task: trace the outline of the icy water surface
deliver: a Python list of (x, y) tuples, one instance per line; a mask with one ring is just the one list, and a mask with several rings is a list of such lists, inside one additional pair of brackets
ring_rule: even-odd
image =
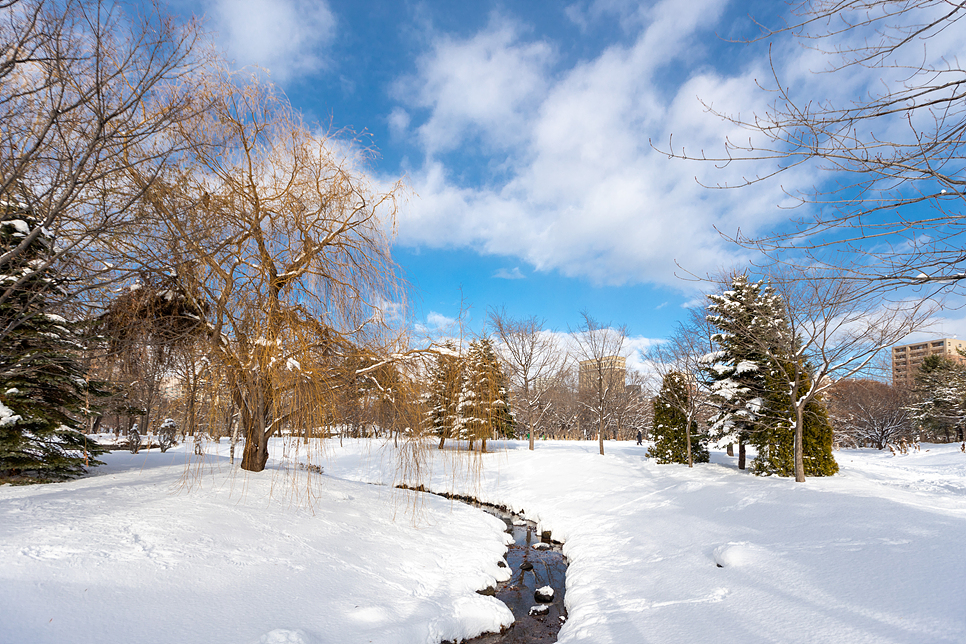
[[(510, 579), (497, 585), (494, 596), (506, 604), (514, 616), (514, 623), (504, 633), (488, 633), (469, 640), (463, 640), (463, 644), (551, 644), (556, 642), (558, 633), (567, 616), (564, 604), (567, 561), (562, 552), (562, 543), (552, 540), (549, 532), (539, 534), (535, 523), (502, 508), (482, 503), (473, 498), (446, 494), (437, 495), (473, 505), (501, 519), (506, 525), (506, 531), (514, 537), (514, 543), (509, 545), (505, 559), (512, 572)], [(553, 589), (553, 600), (538, 602), (535, 597), (536, 590), (547, 586)], [(427, 492), (422, 486), (415, 488), (397, 484), (399, 488)], [(533, 614), (534, 607), (544, 607), (548, 610)]]
[[(561, 551), (561, 543), (551, 541), (549, 533), (542, 535), (538, 534), (536, 524), (498, 508), (477, 504), (482, 509), (498, 517), (507, 524), (507, 530), (514, 538), (514, 544), (509, 546), (506, 559), (512, 571), (512, 578), (498, 586), (495, 596), (509, 607), (515, 618), (515, 623), (503, 634), (486, 634), (468, 641), (475, 644), (539, 644), (556, 642), (558, 632), (566, 617), (564, 605), (565, 581), (567, 562)], [(534, 598), (535, 590), (548, 585), (554, 590), (553, 602), (540, 604)], [(549, 606), (548, 612), (543, 615), (530, 615), (531, 608), (538, 605)], [(546, 544), (547, 549), (535, 549), (534, 544)]]

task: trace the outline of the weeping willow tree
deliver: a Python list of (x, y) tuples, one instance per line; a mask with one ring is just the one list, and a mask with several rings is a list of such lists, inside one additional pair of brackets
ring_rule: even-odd
[(360, 169), (344, 142), (325, 138), (307, 127), (272, 86), (254, 80), (242, 86), (227, 78), (210, 86), (212, 108), (184, 130), (185, 136), (200, 137), (177, 170), (145, 188), (144, 215), (153, 219), (168, 256), (155, 259), (174, 266), (185, 291), (200, 300), (194, 304), (205, 338), (203, 354), (210, 367), (210, 379), (230, 401), (245, 441), (241, 468), (257, 472), (266, 468), (269, 439), (285, 431), (310, 432), (331, 422), (339, 391), (349, 380), (342, 371), (348, 353), (365, 349), (376, 353), (384, 335), (383, 304), (396, 301), (398, 283), (390, 253), (390, 234), (396, 212), (398, 185), (380, 193)]

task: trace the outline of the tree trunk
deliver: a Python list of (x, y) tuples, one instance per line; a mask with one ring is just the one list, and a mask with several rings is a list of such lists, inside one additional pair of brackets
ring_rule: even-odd
[(804, 405), (801, 405), (796, 408), (796, 423), (794, 441), (795, 482), (805, 482), (803, 453)]
[(438, 448), (439, 450), (443, 449), (445, 441), (445, 435), (444, 435), (440, 437)]
[(264, 470), (268, 459), (267, 439), (256, 427), (250, 429), (246, 428), (246, 438), (241, 465), (241, 469), (254, 472), (260, 472)]
[(733, 457), (734, 455), (734, 445), (733, 443), (729, 443), (727, 447), (727, 452), (726, 452), (728, 456)]
[(529, 426), (529, 450), (533, 451), (535, 446), (534, 431), (533, 424), (531, 419)]
[(604, 427), (604, 421), (601, 415), (599, 422), (599, 429), (598, 433), (599, 443), (599, 451), (600, 455), (604, 455), (604, 439), (603, 435)]
[(746, 467), (746, 447), (744, 442), (739, 439), (739, 444), (738, 469), (743, 471)]
[(686, 447), (688, 467), (691, 468), (693, 467), (693, 463), (691, 441), (691, 421), (687, 419), (686, 430)]
[[(252, 396), (253, 400), (246, 404), (245, 397), (239, 394), (237, 405), (241, 412), (240, 420), (245, 434), (245, 443), (241, 465), (241, 469), (254, 472), (260, 472), (264, 470), (268, 459), (268, 436), (265, 430), (266, 419), (265, 398), (256, 394)], [(254, 413), (251, 411), (254, 406)]]

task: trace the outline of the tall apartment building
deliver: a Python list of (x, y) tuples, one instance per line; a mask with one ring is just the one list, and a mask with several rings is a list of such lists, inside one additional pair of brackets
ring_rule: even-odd
[(945, 338), (912, 344), (893, 347), (892, 352), (892, 362), (893, 382), (895, 386), (903, 385), (912, 387), (918, 369), (924, 358), (930, 355), (943, 355), (955, 361), (966, 364), (966, 359), (958, 353), (957, 349), (961, 348), (966, 352), (966, 342), (958, 339)]
[(623, 391), (626, 380), (626, 358), (619, 356), (609, 356), (601, 358), (599, 369), (597, 360), (585, 360), (579, 362), (579, 390), (582, 396), (585, 392), (595, 392), (598, 384), (598, 373), (602, 374), (605, 387), (612, 390)]

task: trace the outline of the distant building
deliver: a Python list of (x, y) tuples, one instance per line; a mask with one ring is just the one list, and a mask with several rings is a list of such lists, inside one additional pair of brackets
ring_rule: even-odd
[(966, 352), (966, 342), (958, 339), (945, 338), (912, 344), (893, 347), (891, 356), (892, 360), (893, 384), (897, 386), (912, 386), (921, 363), (928, 355), (943, 355), (952, 360), (966, 365), (966, 358), (960, 355), (957, 349), (962, 349)]
[(579, 391), (582, 396), (597, 390), (599, 376), (603, 376), (604, 387), (612, 391), (623, 391), (626, 380), (626, 358), (619, 356), (605, 356), (600, 361), (592, 359), (579, 362)]

